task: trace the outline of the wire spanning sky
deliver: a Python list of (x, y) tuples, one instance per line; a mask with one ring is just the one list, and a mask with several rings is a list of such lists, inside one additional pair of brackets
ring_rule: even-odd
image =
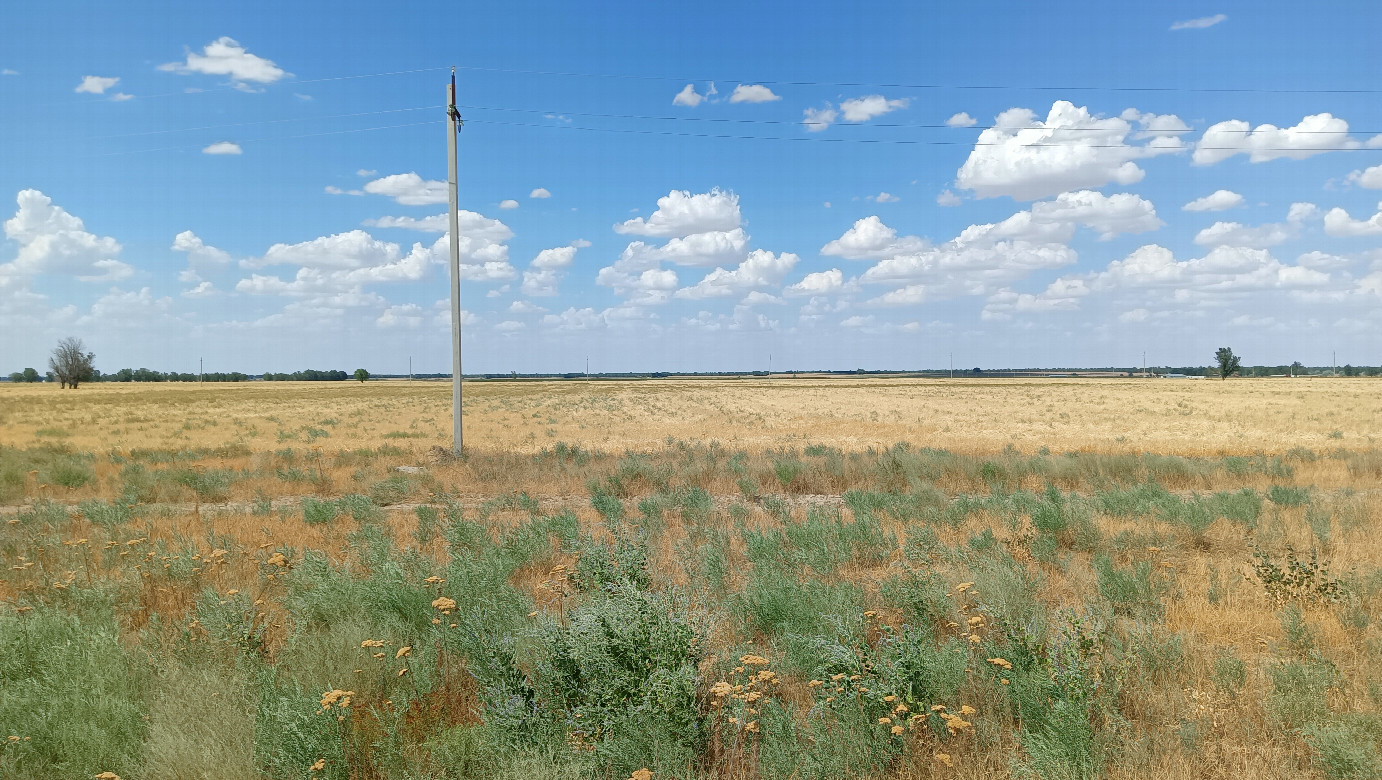
[(1382, 61), (1375, 56), (1382, 9), (1371, 3), (1167, 3), (1111, 9), (1106, 3), (902, 4), (407, 3), (47, 3), (8, 9), (0, 38), (0, 296), (0, 374), (43, 364), (59, 337), (82, 337), (102, 368), (248, 371), (365, 367), (376, 373), (449, 371), (444, 96), (451, 65), (458, 67), (466, 371), (568, 372), (667, 370), (813, 369), (964, 367), (1092, 366), (1208, 364), (1216, 347), (1230, 344), (1249, 364), (1382, 362)]

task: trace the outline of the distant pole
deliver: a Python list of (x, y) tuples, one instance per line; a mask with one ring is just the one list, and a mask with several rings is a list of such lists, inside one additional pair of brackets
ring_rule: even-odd
[(204, 382), (204, 358), (199, 358), (199, 382)]
[(772, 356), (770, 352), (768, 358), (768, 375), (771, 379), (772, 367)]
[(1332, 352), (1332, 375), (1337, 378), (1337, 351)]
[(949, 355), (949, 374), (950, 378), (953, 378), (953, 351)]
[(588, 382), (590, 377), (589, 372), (589, 358), (587, 354), (586, 358), (585, 373), (585, 378)]
[(1142, 354), (1143, 360), (1143, 372), (1144, 378), (1147, 374), (1146, 357), (1145, 349)]
[(457, 136), (460, 125), (460, 118), (456, 106), (455, 70), (453, 66), (447, 93), (447, 124), (449, 215), (449, 230), (452, 340), (452, 366), (453, 455), (460, 456), (463, 450), (462, 409), (462, 338), (459, 246), (457, 147)]
[(412, 359), (409, 355), (409, 381), (413, 381)]

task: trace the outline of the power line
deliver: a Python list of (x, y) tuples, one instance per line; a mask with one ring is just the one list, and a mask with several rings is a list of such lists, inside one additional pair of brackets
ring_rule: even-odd
[(755, 84), (779, 86), (817, 86), (931, 90), (1094, 91), (1123, 92), (1151, 92), (1296, 94), (1371, 94), (1382, 93), (1382, 89), (1376, 88), (1341, 89), (1300, 89), (1233, 87), (1180, 87), (1138, 86), (1116, 87), (1085, 85), (1047, 86), (911, 83), (825, 81), (692, 78), (681, 76), (598, 73), (517, 69), (481, 66), (459, 66), (459, 70), (475, 72), (489, 72), (524, 75), (654, 81)]
[[(966, 130), (970, 131), (991, 129), (1084, 132), (1098, 131), (1104, 129), (1086, 126), (1050, 127), (1039, 125), (960, 125), (921, 123), (855, 121), (807, 122), (799, 119), (783, 120), (659, 115), (619, 114), (471, 105), (463, 105), (460, 109), (502, 112), (540, 114), (550, 118), (558, 118), (572, 116), (595, 118), (740, 124), (787, 125), (791, 126), (820, 124), (832, 126)], [(1176, 135), (1196, 132), (1193, 127), (1182, 130), (1144, 131), (1159, 135)], [(1340, 134), (1338, 130), (1290, 130), (1294, 134)], [(1255, 129), (1238, 130), (1237, 129), (1215, 129), (1214, 133), (1253, 133)], [(1347, 132), (1362, 134), (1382, 133), (1382, 130), (1366, 130), (1350, 128)]]
[[(1007, 146), (1008, 142), (990, 142), (959, 140), (954, 141), (911, 139), (886, 139), (809, 136), (767, 136), (721, 133), (702, 133), (632, 128), (589, 127), (565, 124), (541, 124), (479, 119), (466, 119), (467, 124), (484, 124), (501, 126), (659, 136), (743, 140), (757, 140), (814, 143), (839, 143), (932, 146)], [(1267, 147), (1213, 146), (1187, 145), (1179, 149), (1188, 150), (1284, 152), (1382, 151), (1382, 147)], [(1019, 145), (1025, 148), (1127, 148), (1127, 144), (1085, 144), (1072, 142), (1068, 143), (1025, 143)]]
[(239, 127), (307, 121), (320, 121), (397, 113), (434, 110), (442, 106), (434, 105), (420, 107), (389, 109), (341, 114), (249, 121), (223, 124), (148, 131), (133, 133), (88, 137), (92, 140), (101, 140), (138, 137), (153, 135), (223, 129)]
[[(428, 125), (435, 126), (436, 121), (428, 121), (364, 128), (346, 129), (313, 133), (240, 140), (235, 143), (260, 143), (284, 140), (290, 140), (335, 135), (360, 133)], [(131, 154), (137, 154), (167, 151), (175, 151), (202, 148), (203, 144), (196, 144), (103, 153), (90, 156), (96, 157), (117, 156)]]

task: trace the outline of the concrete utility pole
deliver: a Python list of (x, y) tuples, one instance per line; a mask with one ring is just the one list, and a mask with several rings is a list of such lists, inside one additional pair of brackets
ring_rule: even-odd
[(457, 137), (461, 123), (455, 103), (455, 68), (453, 67), (447, 93), (447, 134), (448, 164), (450, 276), (451, 288), (452, 370), (453, 454), (460, 457), (463, 450), (462, 409), (462, 355), (461, 338), (462, 334), (460, 281), (457, 152)]

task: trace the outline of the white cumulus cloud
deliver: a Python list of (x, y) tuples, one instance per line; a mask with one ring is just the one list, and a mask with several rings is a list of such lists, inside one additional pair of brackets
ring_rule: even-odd
[(822, 247), (821, 254), (855, 260), (872, 259), (922, 250), (927, 244), (916, 236), (897, 237), (896, 230), (886, 225), (876, 215), (857, 220), (840, 238), (831, 241)]
[(802, 111), (804, 116), (802, 123), (808, 132), (818, 132), (826, 130), (839, 116), (838, 112), (828, 103), (824, 108), (807, 108)]
[(519, 208), (519, 204), (517, 200), (509, 199), (505, 199), (498, 204), (498, 208), (506, 210), (510, 210)]
[(538, 187), (540, 188), (533, 189), (530, 193), (529, 198), (536, 199), (546, 199), (551, 197), (551, 193), (545, 188)]
[(205, 154), (214, 155), (237, 155), (242, 154), (242, 148), (237, 144), (233, 142), (224, 141), (210, 144), (201, 151)]
[(953, 115), (946, 120), (945, 124), (950, 127), (970, 127), (976, 124), (977, 120), (975, 119), (966, 112), (960, 112)]
[(187, 253), (189, 261), (189, 266), (222, 266), (231, 263), (231, 256), (223, 250), (208, 245), (190, 229), (176, 235), (171, 247), (173, 251)]
[(80, 84), (73, 90), (78, 93), (103, 94), (108, 89), (114, 86), (120, 81), (120, 77), (101, 77), (89, 75), (84, 77)]
[(133, 267), (117, 259), (123, 248), (113, 237), (99, 237), (86, 231), (82, 220), (54, 204), (50, 198), (39, 190), (27, 189), (19, 192), (16, 198), (18, 208), (14, 216), (4, 223), (4, 234), (20, 246), (15, 260), (0, 265), (0, 287), (5, 286), (7, 279), (24, 278), (42, 273), (72, 276), (80, 281), (107, 282), (126, 278), (133, 274)]
[(693, 84), (688, 83), (673, 99), (673, 104), (676, 105), (690, 107), (694, 108), (706, 100), (706, 96), (698, 93)]
[(909, 104), (909, 99), (888, 99), (883, 96), (875, 94), (841, 101), (840, 110), (843, 120), (849, 122), (865, 122), (893, 111), (907, 108)]
[(1324, 217), (1324, 227), (1327, 235), (1337, 237), (1354, 237), (1382, 235), (1382, 203), (1378, 204), (1378, 212), (1365, 220), (1354, 220), (1347, 211), (1341, 208), (1331, 209)]
[(289, 74), (270, 60), (250, 53), (233, 38), (222, 37), (204, 46), (203, 53), (187, 52), (185, 61), (167, 63), (159, 66), (159, 70), (184, 74), (195, 73), (230, 77), (236, 84), (256, 83), (265, 84), (276, 82)]
[(1126, 185), (1141, 181), (1146, 173), (1132, 160), (1181, 151), (1186, 147), (1174, 132), (1153, 134), (1145, 144), (1130, 144), (1126, 140), (1134, 125), (1123, 117), (1097, 118), (1084, 107), (1077, 107), (1066, 101), (1056, 101), (1043, 122), (1030, 109), (1012, 108), (997, 116), (994, 127), (982, 131), (971, 154), (957, 173), (956, 186), (983, 198), (1007, 195), (1019, 200), (1030, 200), (1081, 188), (1096, 187), (1111, 183)]
[(658, 199), (656, 211), (646, 219), (639, 217), (614, 225), (615, 233), (659, 237), (674, 237), (714, 231), (729, 231), (742, 225), (738, 195), (717, 188), (705, 193), (692, 194), (688, 191), (671, 190), (668, 195)]
[(833, 268), (826, 271), (807, 274), (802, 280), (785, 288), (783, 292), (787, 297), (800, 297), (824, 295), (835, 293), (844, 288), (842, 270)]
[[(1350, 137), (1348, 122), (1327, 112), (1307, 116), (1294, 126), (1283, 129), (1267, 123), (1253, 128), (1244, 120), (1230, 120), (1217, 123), (1207, 128), (1195, 146), (1191, 161), (1197, 165), (1211, 165), (1239, 154), (1248, 154), (1250, 162), (1257, 163), (1283, 158), (1299, 160), (1330, 151), (1362, 148), (1364, 144)], [(1382, 146), (1382, 134), (1368, 141), (1367, 146)]]
[(1194, 200), (1184, 205), (1182, 209), (1186, 211), (1197, 212), (1211, 212), (1222, 211), (1241, 206), (1244, 202), (1243, 196), (1237, 193), (1228, 190), (1220, 189), (1209, 195)]
[(800, 259), (797, 255), (790, 253), (775, 254), (766, 250), (753, 250), (733, 271), (718, 266), (695, 285), (677, 290), (675, 294), (676, 298), (693, 299), (735, 296), (756, 288), (777, 286)]
[(1378, 165), (1362, 170), (1356, 170), (1350, 173), (1346, 178), (1346, 182), (1367, 189), (1382, 189), (1382, 165)]
[(729, 99), (729, 103), (759, 103), (776, 101), (782, 98), (774, 93), (767, 86), (739, 84), (734, 89)]
[(401, 205), (429, 205), (449, 202), (448, 183), (443, 181), (426, 180), (414, 172), (395, 174), (370, 181), (364, 185), (363, 190), (368, 193), (381, 195), (392, 198)]

